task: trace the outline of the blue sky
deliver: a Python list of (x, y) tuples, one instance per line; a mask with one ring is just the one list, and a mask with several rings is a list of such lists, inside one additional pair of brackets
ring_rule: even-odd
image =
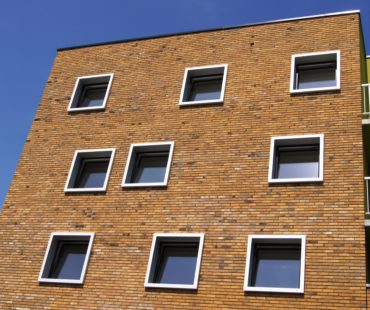
[(0, 124), (0, 207), (4, 200), (40, 99), (55, 56), (57, 48), (108, 41), (211, 28), (229, 26), (287, 18), (357, 9), (361, 10), (364, 34), (367, 48), (367, 54), (370, 54), (370, 0), (195, 0), (103, 0), (65, 0), (61, 1), (39, 0), (1, 0), (0, 5), (0, 36), (1, 40), (0, 57), (0, 101), (1, 105)]

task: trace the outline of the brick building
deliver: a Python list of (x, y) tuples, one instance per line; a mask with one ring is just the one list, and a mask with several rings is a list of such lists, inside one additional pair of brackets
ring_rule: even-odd
[(69, 48), (59, 50), (0, 216), (0, 309), (352, 309), (367, 308), (366, 269), (367, 201), (365, 176), (369, 175), (369, 151), (362, 143), (369, 138), (367, 67), (359, 12), (353, 11), (228, 28)]

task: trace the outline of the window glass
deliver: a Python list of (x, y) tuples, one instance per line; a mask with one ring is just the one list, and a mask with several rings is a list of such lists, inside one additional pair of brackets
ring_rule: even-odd
[(189, 95), (188, 101), (211, 100), (215, 100), (219, 99), (221, 95), (222, 81), (222, 75), (217, 75), (216, 77), (212, 76), (208, 77), (195, 77), (191, 79), (190, 87), (191, 87)]
[(108, 83), (101, 83), (103, 84), (85, 85), (83, 88), (77, 107), (81, 108), (84, 107), (91, 107), (102, 106), (104, 101), (105, 96), (107, 89)]
[(59, 241), (57, 247), (52, 265), (49, 276), (49, 278), (66, 279), (79, 279), (81, 275), (85, 259), (88, 246), (88, 242), (83, 242), (63, 241)]
[(319, 145), (311, 145), (309, 146), (291, 146), (277, 147), (276, 156), (276, 169), (274, 177), (279, 179), (290, 178), (317, 178), (319, 175)]
[(159, 182), (163, 182), (165, 178), (166, 170), (168, 160), (169, 152), (151, 152), (149, 153), (138, 153), (136, 156), (135, 165), (131, 180), (131, 183), (142, 183)]
[(198, 244), (185, 244), (181, 245), (174, 243), (161, 243), (160, 245), (158, 261), (158, 265), (154, 282), (158, 283), (179, 284), (193, 284), (194, 280), (196, 266), (197, 262), (198, 248)]
[(264, 287), (291, 288), (299, 288), (300, 284), (300, 275), (301, 257), (300, 259), (301, 249), (299, 245), (273, 245), (269, 246), (256, 244), (253, 253), (253, 265), (251, 286)]
[(336, 87), (336, 62), (331, 62), (331, 63), (311, 65), (298, 65), (297, 68), (298, 81), (297, 85), (298, 85), (297, 89), (304, 89), (326, 87)]
[(104, 186), (104, 183), (109, 164), (110, 158), (99, 158), (95, 159), (89, 158), (82, 158), (80, 164), (79, 171), (75, 183), (74, 188), (99, 188)]

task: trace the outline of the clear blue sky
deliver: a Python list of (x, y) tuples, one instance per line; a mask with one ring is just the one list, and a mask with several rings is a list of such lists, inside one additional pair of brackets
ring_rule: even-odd
[(189, 0), (64, 0), (60, 1), (42, 0), (0, 0), (0, 36), (1, 40), (0, 57), (0, 101), (1, 105), (0, 124), (0, 208), (5, 197), (22, 150), (58, 48), (69, 46), (132, 38), (177, 32), (189, 31), (217, 27), (229, 26), (287, 18), (349, 10), (360, 9), (368, 55), (370, 52), (370, 0)]

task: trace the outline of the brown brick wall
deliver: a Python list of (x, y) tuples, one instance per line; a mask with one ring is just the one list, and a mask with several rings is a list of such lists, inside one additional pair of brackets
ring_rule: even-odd
[[(363, 211), (364, 200), (361, 120), (359, 15), (340, 16), (262, 25), (221, 31), (208, 32), (62, 51), (58, 53), (43, 96), (0, 217), (0, 309), (297, 309), (357, 309), (366, 307)], [(243, 293), (243, 286), (247, 241), (250, 234), (303, 234), (307, 236), (306, 253), (305, 294)], [(155, 232), (205, 232), (205, 242), (197, 291), (144, 289), (144, 281), (152, 237)], [(271, 136), (313, 134), (325, 133), (324, 180), (323, 184), (298, 184), (268, 185), (267, 180), (270, 140)], [(38, 284), (38, 276), (50, 233), (55, 231), (83, 231), (96, 233), (92, 254), (83, 286)], [(121, 189), (121, 183), (130, 143), (163, 141), (176, 141), (168, 187), (164, 189)], [(290, 96), (289, 90), (291, 54), (324, 51), (336, 49), (341, 51), (342, 80), (340, 92)], [(107, 192), (102, 194), (65, 194), (63, 190), (74, 151), (78, 149), (111, 148), (117, 148)], [(224, 105), (179, 108), (178, 103), (185, 67), (221, 64), (229, 64)], [(67, 107), (77, 76), (114, 72), (112, 89), (105, 111), (68, 114)]]

